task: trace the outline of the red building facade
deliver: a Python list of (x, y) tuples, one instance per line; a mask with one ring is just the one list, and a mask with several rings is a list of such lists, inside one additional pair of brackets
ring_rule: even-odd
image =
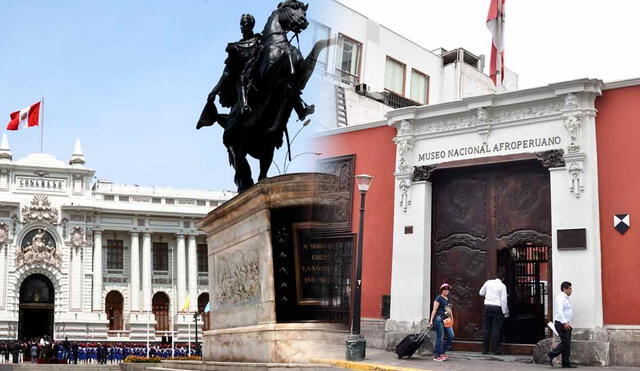
[(599, 197), (600, 206), (603, 296), (604, 321), (606, 325), (631, 325), (640, 326), (640, 311), (631, 308), (640, 308), (640, 234), (633, 224), (626, 233), (620, 234), (613, 226), (613, 214), (629, 214), (631, 222), (640, 216), (640, 176), (637, 171), (637, 162), (640, 158), (640, 103), (640, 86), (631, 84), (630, 86), (605, 89), (601, 97), (596, 100), (596, 107), (598, 111), (596, 130), (597, 134)]

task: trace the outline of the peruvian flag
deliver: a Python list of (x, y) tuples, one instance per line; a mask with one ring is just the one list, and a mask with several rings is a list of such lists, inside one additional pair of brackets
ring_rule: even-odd
[(7, 130), (18, 130), (22, 125), (22, 127), (26, 126), (31, 127), (39, 125), (39, 120), (41, 103), (40, 101), (36, 103), (19, 111), (14, 112), (10, 114), (10, 122), (8, 123)]
[[(487, 18), (486, 25), (492, 35), (492, 42), (490, 68), (490, 76), (495, 85), (501, 85), (504, 78), (504, 20), (505, 0), (490, 0), (490, 6)], [(497, 83), (497, 75), (500, 74), (500, 81)]]

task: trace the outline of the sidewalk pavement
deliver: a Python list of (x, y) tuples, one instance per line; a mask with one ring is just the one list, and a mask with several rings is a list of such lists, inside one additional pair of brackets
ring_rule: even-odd
[[(341, 369), (387, 371), (453, 371), (457, 370), (490, 371), (531, 370), (562, 370), (559, 364), (552, 368), (547, 364), (532, 364), (532, 357), (522, 356), (497, 356), (468, 352), (448, 352), (449, 360), (444, 362), (437, 362), (431, 357), (415, 355), (409, 359), (398, 359), (395, 353), (386, 351), (381, 349), (367, 348), (366, 359), (361, 362), (351, 362), (345, 360), (345, 348), (327, 344), (311, 362), (317, 363), (330, 364)], [(611, 371), (621, 371), (640, 370), (640, 368), (620, 367), (595, 367), (579, 366), (579, 369), (594, 371), (602, 370)]]

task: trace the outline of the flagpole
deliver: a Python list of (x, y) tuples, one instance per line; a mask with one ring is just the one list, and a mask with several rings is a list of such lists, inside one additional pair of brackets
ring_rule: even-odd
[(502, 88), (502, 83), (503, 75), (502, 77), (503, 63), (504, 38), (503, 31), (503, 17), (502, 0), (497, 0), (497, 10), (498, 14), (497, 25), (497, 32), (498, 38), (500, 45), (500, 50), (497, 51), (496, 62), (497, 62), (496, 71), (496, 85)]
[(43, 153), (43, 138), (44, 118), (44, 98), (42, 95), (41, 100), (41, 104), (40, 111), (41, 109), (40, 116), (41, 138), (40, 139), (40, 148), (41, 146), (40, 152)]

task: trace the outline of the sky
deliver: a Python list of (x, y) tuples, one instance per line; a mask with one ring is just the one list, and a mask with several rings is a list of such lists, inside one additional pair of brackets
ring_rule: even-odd
[[(640, 46), (636, 39), (640, 32), (638, 17), (640, 13), (640, 0), (506, 0), (505, 11), (505, 66), (519, 74), (519, 89), (545, 85), (554, 82), (588, 77), (611, 81), (640, 77)], [(481, 54), (490, 55), (491, 37), (486, 27), (486, 19), (490, 0), (396, 0), (392, 2), (373, 0), (339, 0), (340, 2), (430, 50), (442, 47), (449, 50), (462, 46), (477, 55)]]
[[(68, 161), (76, 138), (81, 140), (88, 167), (96, 169), (96, 177), (119, 183), (222, 190), (234, 190), (233, 169), (229, 166), (220, 126), (194, 130), (207, 95), (222, 72), (226, 43), (240, 39), (239, 20), (242, 13), (254, 13), (258, 33), (279, 0), (91, 0), (20, 0), (0, 0), (0, 112), (0, 131), (4, 132), (10, 113), (44, 98), (44, 152)], [(518, 73), (520, 89), (587, 76), (609, 81), (640, 76), (640, 48), (634, 39), (640, 32), (640, 2), (621, 0), (506, 0), (506, 67)], [(394, 0), (392, 4), (382, 0), (339, 0), (348, 6), (429, 49), (464, 47), (475, 54), (490, 54), (490, 35), (485, 25), (489, 0)], [(8, 133), (14, 160), (40, 150), (40, 129), (30, 128)], [(303, 131), (291, 150), (294, 156), (308, 151), (307, 132), (313, 132), (312, 127)], [(313, 163), (313, 155), (301, 155), (294, 160), (289, 171), (307, 170)], [(305, 90), (304, 99), (313, 104), (313, 95), (321, 93), (311, 85)], [(322, 9), (322, 0), (310, 0), (309, 16)], [(301, 123), (292, 118), (288, 128), (293, 135), (300, 127)], [(309, 52), (309, 43), (303, 31), (301, 43), (303, 53)], [(284, 157), (284, 147), (275, 155), (280, 168)], [(278, 169), (274, 166), (269, 175), (278, 175)], [(251, 159), (255, 177), (256, 161)]]
[[(226, 43), (241, 39), (239, 20), (242, 13), (252, 13), (256, 18), (255, 32), (261, 32), (267, 18), (278, 4), (278, 0), (244, 0), (240, 1), (204, 0), (179, 1), (175, 0), (70, 0), (56, 1), (34, 0), (0, 0), (0, 98), (0, 134), (7, 133), (14, 160), (40, 150), (40, 128), (26, 128), (12, 133), (5, 130), (11, 112), (24, 108), (44, 97), (44, 151), (66, 162), (73, 151), (75, 139), (80, 138), (86, 160), (86, 166), (96, 170), (96, 177), (119, 183), (219, 190), (235, 190), (233, 175), (222, 140), (222, 130), (218, 125), (197, 130), (195, 126), (208, 94), (219, 78), (224, 65)], [(292, 149), (294, 155), (304, 152), (304, 130)], [(300, 156), (291, 165), (290, 172), (304, 166), (306, 156)], [(297, 131), (301, 124), (292, 118), (288, 127), (291, 132)], [(282, 149), (276, 156), (281, 168), (284, 154)], [(303, 37), (301, 46), (303, 53), (309, 52)], [(316, 11), (312, 0), (309, 15)], [(253, 160), (255, 180), (257, 162)], [(274, 166), (270, 175), (278, 175)]]

